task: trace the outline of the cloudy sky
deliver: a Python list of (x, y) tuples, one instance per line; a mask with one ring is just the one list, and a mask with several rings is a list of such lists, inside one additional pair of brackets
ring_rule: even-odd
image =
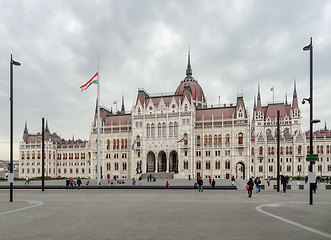
[(91, 78), (96, 72), (99, 66), (101, 89), (101, 102), (103, 106), (117, 108), (112, 103), (117, 99), (120, 108), (122, 95), (125, 99), (125, 109), (130, 111), (136, 98), (138, 88), (142, 87), (150, 93), (174, 92), (185, 75), (188, 48), (190, 44), (193, 74), (203, 89), (209, 105), (220, 102), (229, 104), (236, 101), (237, 94), (243, 94), (246, 105), (252, 116), (253, 101), (260, 83), (262, 106), (273, 101), (273, 94), (269, 89), (274, 86), (274, 97), (277, 102), (284, 102), (286, 93), (288, 102), (292, 101), (294, 80), (296, 80), (298, 96), (302, 113), (302, 131), (309, 130), (309, 104), (301, 105), (302, 98), (309, 98), (309, 52), (305, 52), (301, 49), (313, 38), (314, 54), (314, 117), (323, 121), (314, 128), (323, 128), (326, 121), (328, 128), (331, 124), (330, 92), (331, 60), (331, 2), (325, 1), (282, 0), (278, 1), (144, 1), (101, 1), (75, 0), (67, 1), (15, 0), (8, 1), (2, 0), (0, 11), (0, 102), (0, 159), (9, 160), (10, 93), (9, 72), (10, 55), (22, 64), (19, 68), (14, 65), (14, 159), (18, 159), (18, 147), (22, 139), (25, 121), (27, 121), (29, 133), (41, 132), (41, 117), (47, 118), (50, 131), (55, 132), (65, 139), (79, 138), (88, 141), (95, 109), (97, 87), (93, 84), (87, 91), (81, 92), (79, 87)]

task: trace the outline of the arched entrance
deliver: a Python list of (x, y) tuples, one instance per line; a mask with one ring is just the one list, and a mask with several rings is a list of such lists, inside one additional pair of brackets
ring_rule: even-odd
[(178, 173), (178, 163), (179, 165), (178, 155), (176, 151), (172, 151), (170, 154), (169, 163), (169, 171), (172, 172)]
[(245, 179), (245, 167), (244, 163), (240, 162), (239, 161), (236, 165), (236, 179)]
[(163, 151), (161, 151), (158, 155), (158, 172), (166, 172), (166, 162), (167, 164), (166, 153)]
[(146, 171), (149, 172), (155, 172), (155, 155), (151, 150), (147, 155), (146, 167)]

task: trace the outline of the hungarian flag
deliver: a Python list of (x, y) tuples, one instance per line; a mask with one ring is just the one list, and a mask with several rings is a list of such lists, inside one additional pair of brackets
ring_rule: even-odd
[(274, 91), (274, 87), (273, 86), (270, 90), (270, 91)]
[(98, 71), (88, 82), (81, 86), (80, 87), (81, 91), (83, 91), (87, 89), (90, 85), (94, 83), (95, 84), (99, 83), (98, 82)]
[(113, 102), (113, 104), (117, 104), (117, 100)]
[(179, 143), (184, 141), (184, 138), (183, 138), (178, 141), (176, 142)]

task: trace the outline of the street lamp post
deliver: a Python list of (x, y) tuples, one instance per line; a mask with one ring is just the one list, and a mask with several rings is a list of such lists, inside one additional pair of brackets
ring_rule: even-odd
[(13, 202), (13, 178), (14, 180), (13, 171), (13, 65), (18, 66), (22, 65), (20, 63), (13, 60), (12, 58), (12, 54), (11, 53), (10, 70), (10, 202)]
[[(316, 123), (320, 122), (320, 120), (313, 120), (313, 51), (312, 36), (310, 39), (310, 44), (304, 47), (303, 50), (306, 51), (310, 51), (310, 98), (308, 99), (304, 98), (302, 102), (304, 105), (305, 101), (308, 101), (310, 105), (310, 154), (313, 154), (313, 124)], [(313, 205), (313, 193), (314, 183), (310, 182), (310, 205)], [(313, 161), (310, 161), (309, 172), (313, 172)]]

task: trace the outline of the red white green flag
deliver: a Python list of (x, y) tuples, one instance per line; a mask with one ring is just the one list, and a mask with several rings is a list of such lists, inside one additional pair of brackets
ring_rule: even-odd
[(91, 84), (97, 84), (98, 82), (98, 71), (88, 82), (81, 86), (80, 87), (81, 91), (83, 91), (87, 89)]

